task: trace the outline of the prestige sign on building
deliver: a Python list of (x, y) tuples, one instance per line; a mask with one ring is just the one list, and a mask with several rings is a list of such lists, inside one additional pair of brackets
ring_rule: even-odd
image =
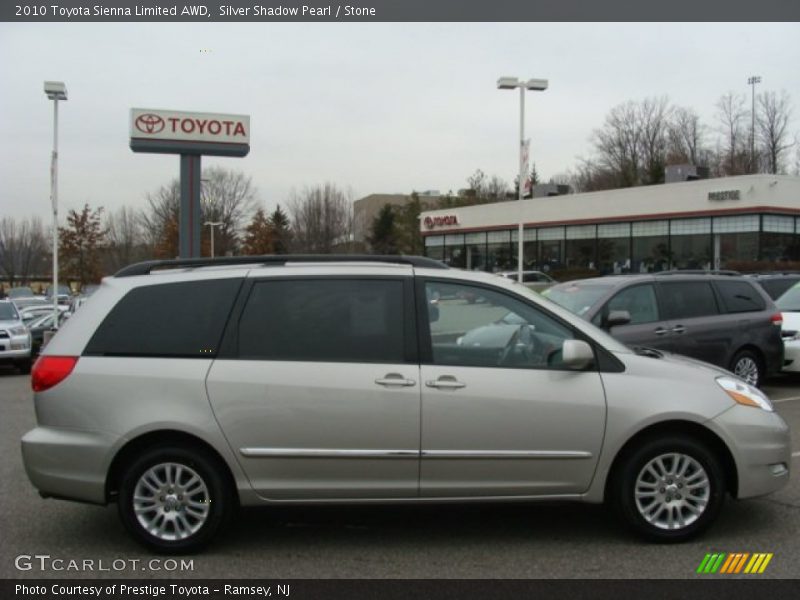
[(130, 142), (132, 150), (142, 152), (189, 153), (232, 156), (245, 156), (249, 150), (250, 130), (250, 118), (246, 115), (238, 115), (135, 108), (131, 110), (130, 129)]

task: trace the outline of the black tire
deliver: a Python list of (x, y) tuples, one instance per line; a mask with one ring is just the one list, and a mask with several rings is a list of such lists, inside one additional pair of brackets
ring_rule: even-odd
[[(121, 477), (118, 500), (118, 510), (123, 525), (138, 542), (159, 553), (170, 554), (192, 553), (201, 549), (210, 542), (229, 520), (233, 512), (234, 496), (224, 473), (225, 466), (213, 455), (203, 449), (166, 445), (151, 448), (132, 460), (125, 466)], [(143, 520), (152, 519), (155, 523), (164, 524), (163, 537), (150, 532), (140, 520), (134, 508), (134, 496), (138, 486), (140, 495), (147, 483), (146, 494), (152, 494), (152, 508), (141, 512)], [(182, 469), (175, 479), (174, 489), (167, 484), (168, 478), (163, 478), (164, 486), (155, 491), (155, 480), (148, 478), (146, 483), (142, 479), (143, 475), (152, 469), (171, 468), (174, 475), (179, 465)], [(196, 475), (205, 487), (204, 491), (187, 494), (185, 501), (180, 491), (196, 489), (197, 484), (191, 482), (191, 475)], [(184, 523), (195, 525), (200, 521), (191, 511), (197, 511), (205, 515), (200, 525), (189, 533), (189, 528)], [(190, 501), (197, 505), (208, 505), (208, 510), (185, 505)], [(184, 519), (176, 525), (180, 512)]]
[(21, 374), (30, 374), (32, 367), (32, 361), (30, 358), (20, 362), (16, 365)]
[(745, 349), (736, 353), (731, 362), (729, 370), (752, 385), (760, 387), (764, 384), (765, 374), (764, 362), (761, 357), (757, 352)]
[[(724, 502), (726, 489), (724, 472), (717, 457), (706, 445), (686, 436), (669, 435), (645, 441), (622, 459), (612, 476), (609, 492), (609, 501), (625, 523), (639, 535), (651, 541), (666, 543), (684, 542), (704, 531), (717, 517)], [(685, 461), (688, 467), (680, 478), (656, 479), (644, 468), (663, 455), (679, 455), (690, 458), (693, 462)], [(696, 488), (687, 494), (687, 490), (702, 480), (702, 474), (692, 468), (694, 464), (699, 465), (705, 473), (708, 484), (706, 492), (701, 496)], [(653, 491), (654, 498), (636, 499), (637, 479), (640, 483), (639, 491), (650, 493), (651, 479), (656, 482)], [(665, 458), (661, 463), (674, 467), (675, 463), (669, 463), (670, 458)], [(676, 521), (673, 529), (664, 519)], [(700, 514), (696, 513), (703, 500), (705, 504)], [(643, 513), (651, 512), (649, 521)], [(683, 517), (683, 526), (678, 519), (678, 515)], [(668, 515), (660, 519), (666, 509)]]

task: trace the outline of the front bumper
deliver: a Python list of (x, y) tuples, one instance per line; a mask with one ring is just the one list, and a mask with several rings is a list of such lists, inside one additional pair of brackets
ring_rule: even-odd
[(711, 420), (714, 426), (726, 441), (733, 455), (737, 470), (738, 482), (737, 498), (747, 498), (769, 494), (783, 487), (789, 480), (791, 465), (791, 444), (789, 428), (783, 419), (777, 413), (738, 404)]
[(22, 458), (29, 479), (42, 495), (100, 504), (106, 504), (105, 481), (113, 450), (118, 439), (108, 434), (49, 427), (37, 427), (26, 434), (22, 439)]

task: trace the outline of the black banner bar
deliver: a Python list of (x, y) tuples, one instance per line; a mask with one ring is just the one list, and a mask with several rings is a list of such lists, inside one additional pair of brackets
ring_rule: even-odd
[(11, 0), (0, 3), (0, 21), (13, 22), (331, 22), (559, 22), (580, 21), (603, 22), (763, 22), (800, 20), (800, 2), (793, 0), (668, 0), (660, 2), (636, 0), (346, 0), (342, 2), (311, 0), (219, 0), (182, 3), (171, 0)]
[(0, 596), (4, 599), (71, 600), (93, 598), (105, 600), (155, 599), (164, 600), (232, 600), (252, 600), (268, 598), (272, 600), (398, 600), (421, 599), (495, 600), (542, 599), (597, 600), (644, 597), (650, 600), (670, 599), (691, 600), (697, 598), (723, 597), (727, 600), (751, 600), (757, 594), (765, 594), (775, 598), (796, 598), (800, 592), (800, 583), (796, 580), (778, 580), (752, 579), (757, 576), (750, 575), (739, 578), (720, 578), (701, 580), (389, 580), (168, 580), (8, 580), (0, 581)]

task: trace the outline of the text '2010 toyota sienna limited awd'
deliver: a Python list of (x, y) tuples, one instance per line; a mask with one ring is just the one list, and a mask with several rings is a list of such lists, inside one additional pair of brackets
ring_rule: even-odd
[(27, 473), (42, 495), (101, 504), (116, 501), (123, 524), (137, 540), (161, 552), (195, 551), (219, 532), (236, 505), (273, 505), (282, 503), (421, 502), (500, 500), (568, 500), (610, 504), (630, 527), (653, 541), (680, 541), (697, 534), (715, 519), (727, 494), (743, 499), (776, 491), (789, 479), (789, 429), (762, 392), (726, 371), (687, 359), (648, 352), (638, 355), (591, 324), (513, 282), (488, 274), (463, 272), (420, 257), (294, 257), (288, 256), (154, 262), (134, 265), (105, 280), (88, 305), (74, 315), (46, 347), (32, 374), (38, 426), (23, 437), (22, 450)]

